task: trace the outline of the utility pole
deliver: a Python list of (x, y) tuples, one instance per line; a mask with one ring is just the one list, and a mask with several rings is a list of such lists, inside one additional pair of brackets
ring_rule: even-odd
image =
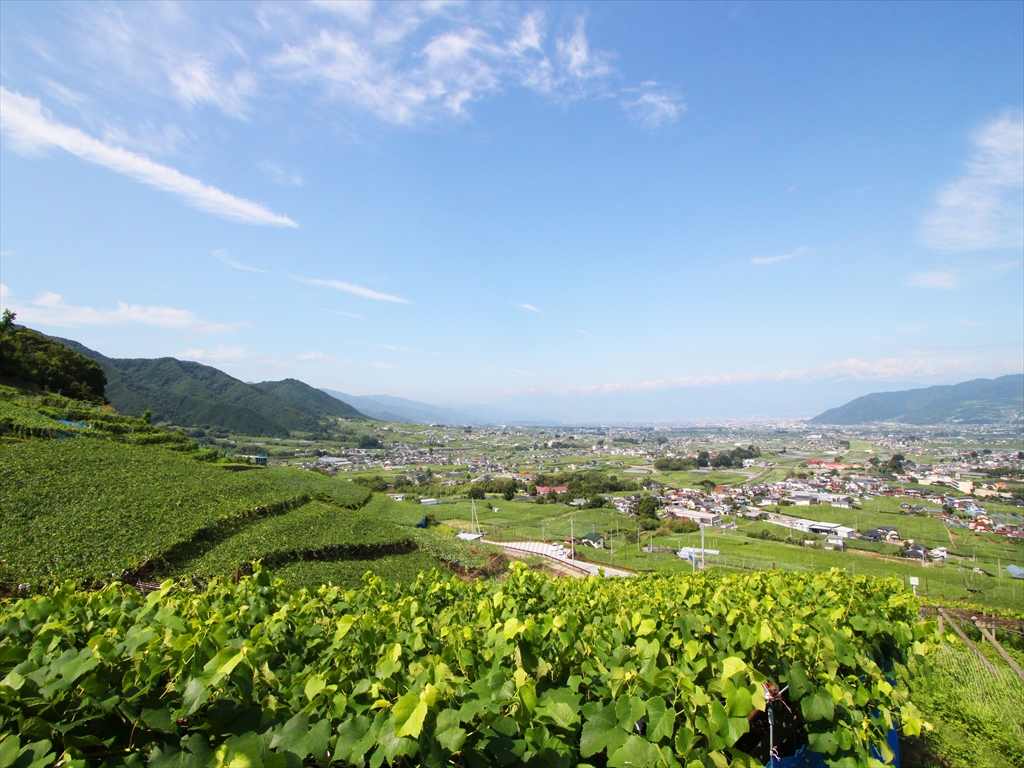
[(704, 524), (700, 524), (701, 536), (701, 550), (702, 570), (704, 570), (706, 565), (705, 558), (705, 528)]
[(574, 525), (574, 516), (571, 516), (570, 520), (571, 530), (571, 559), (575, 562), (575, 548)]

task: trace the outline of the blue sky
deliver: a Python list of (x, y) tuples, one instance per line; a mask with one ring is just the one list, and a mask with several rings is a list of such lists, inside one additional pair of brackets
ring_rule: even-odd
[(1024, 3), (556, 3), (306, 3), (21, 3), (0, 4), (0, 233), (2, 300), (26, 324), (118, 357), (178, 356), (210, 364), (248, 381), (291, 377), (354, 394), (390, 394), (433, 402), (498, 403), (549, 418), (611, 420), (812, 414), (866, 392), (1018, 373), (1024, 369)]

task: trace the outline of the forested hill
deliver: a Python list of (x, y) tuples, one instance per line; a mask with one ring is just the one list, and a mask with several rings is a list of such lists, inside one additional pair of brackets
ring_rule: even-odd
[(323, 417), (338, 417), (352, 419), (367, 419), (365, 415), (357, 410), (353, 406), (299, 380), (290, 378), (279, 381), (268, 381), (252, 385), (263, 393), (282, 399), (297, 409)]
[(103, 370), (93, 359), (78, 353), (37, 331), (14, 324), (15, 314), (5, 310), (0, 326), (0, 382), (28, 389), (47, 390), (80, 400), (103, 403), (106, 380)]
[(828, 410), (810, 420), (811, 424), (837, 424), (842, 425), (889, 421), (917, 425), (935, 425), (947, 423), (978, 424), (1020, 422), (1024, 411), (1024, 374), (1014, 374), (992, 379), (978, 379), (954, 385), (939, 386), (895, 392), (875, 393), (858, 398), (840, 407)]
[[(107, 376), (106, 397), (119, 412), (137, 416), (149, 410), (155, 423), (164, 422), (186, 427), (221, 428), (234, 433), (255, 436), (285, 436), (294, 431), (312, 433), (320, 431), (320, 419), (325, 415), (340, 415), (360, 419), (358, 412), (331, 414), (296, 406), (294, 402), (241, 381), (209, 366), (173, 358), (143, 359), (117, 359), (107, 357), (72, 340), (56, 339), (72, 350), (95, 360)], [(290, 391), (297, 387), (286, 387)]]

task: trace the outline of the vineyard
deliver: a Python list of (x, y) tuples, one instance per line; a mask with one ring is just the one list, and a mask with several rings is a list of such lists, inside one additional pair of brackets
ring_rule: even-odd
[(312, 473), (284, 468), (245, 472), (228, 472), (156, 446), (139, 446), (104, 440), (75, 439), (71, 440), (33, 440), (4, 446), (0, 472), (0, 541), (5, 579), (39, 585), (58, 583), (69, 577), (99, 582), (152, 561), (160, 561), (193, 539), (209, 537), (218, 527), (260, 515), (268, 515), (301, 506), (316, 496), (341, 507), (357, 507), (369, 496), (363, 488)]
[[(90, 593), (68, 584), (53, 593), (0, 604), (0, 734), (2, 764), (118, 766), (397, 766), (416, 765), (685, 766), (691, 768), (764, 765), (768, 760), (767, 707), (779, 716), (773, 743), (791, 754), (801, 740), (833, 766), (877, 765), (891, 757), (885, 734), (895, 725), (912, 735), (923, 726), (902, 680), (931, 648), (935, 628), (918, 621), (918, 603), (897, 581), (847, 577), (845, 573), (653, 576), (625, 580), (553, 579), (514, 565), (506, 581), (466, 582), (429, 572), (405, 587), (369, 576), (359, 591), (329, 587), (293, 593), (263, 569), (236, 584), (213, 581), (204, 593), (168, 581), (148, 597), (118, 583)], [(765, 691), (785, 690), (780, 700), (768, 705)]]
[(421, 571), (445, 565), (463, 573), (493, 570), (497, 556), (484, 545), (469, 546), (454, 539), (454, 532), (413, 528), (424, 518), (420, 505), (398, 503), (384, 495), (372, 495), (362, 486), (294, 468), (229, 471), (215, 462), (217, 451), (200, 451), (180, 434), (151, 427), (145, 420), (121, 416), (112, 410), (50, 394), (27, 396), (0, 386), (0, 453), (0, 579), (6, 590), (46, 590), (70, 578), (95, 586), (119, 579), (155, 579), (185, 575), (203, 580), (249, 571), (254, 559), (273, 565), (291, 587), (314, 586), (327, 582), (354, 587), (366, 572), (408, 583)]

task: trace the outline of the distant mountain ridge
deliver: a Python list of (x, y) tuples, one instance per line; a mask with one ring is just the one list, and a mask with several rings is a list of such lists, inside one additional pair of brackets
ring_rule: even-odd
[(841, 407), (830, 409), (809, 420), (811, 424), (850, 425), (877, 422), (897, 422), (921, 426), (947, 424), (990, 424), (1010, 422), (1020, 423), (1024, 412), (1024, 374), (1014, 374), (992, 379), (978, 379), (954, 385), (943, 385), (903, 391), (875, 393), (857, 398)]
[(366, 418), (355, 409), (326, 396), (308, 385), (294, 379), (250, 385), (210, 366), (169, 357), (154, 359), (112, 359), (73, 340), (55, 339), (69, 348), (96, 361), (107, 376), (106, 397), (120, 413), (137, 416), (149, 409), (155, 422), (165, 422), (184, 427), (219, 428), (238, 434), (265, 437), (285, 437), (293, 431), (315, 433), (321, 430), (320, 419), (330, 416), (359, 419)]
[(353, 406), (363, 413), (376, 419), (416, 424), (479, 425), (515, 424), (520, 425), (551, 425), (556, 422), (540, 419), (515, 411), (487, 405), (467, 406), (453, 404), (435, 405), (388, 395), (358, 396), (324, 388), (323, 392)]

